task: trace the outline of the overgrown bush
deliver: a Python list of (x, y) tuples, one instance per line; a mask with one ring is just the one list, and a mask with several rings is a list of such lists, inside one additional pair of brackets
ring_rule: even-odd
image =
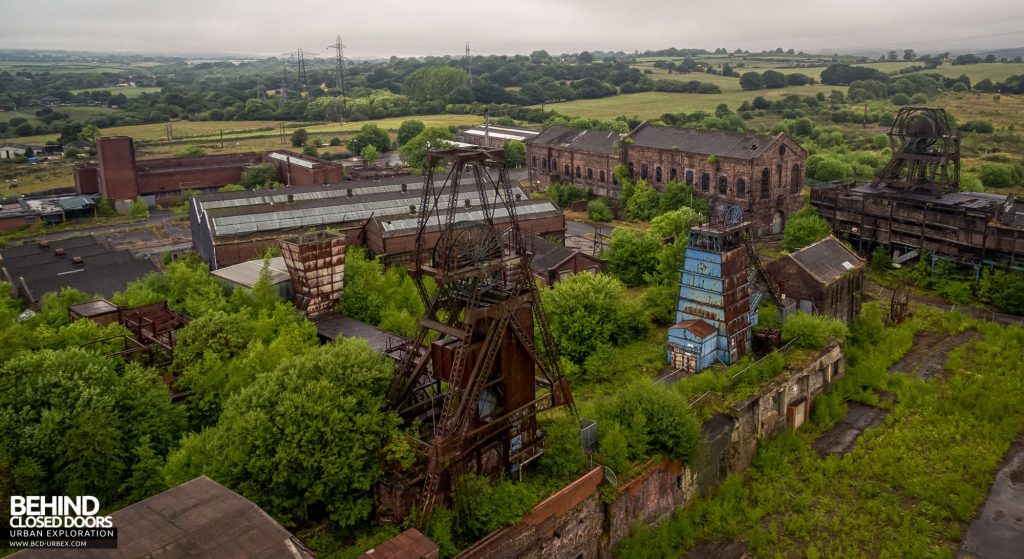
[(844, 339), (849, 335), (849, 331), (845, 323), (840, 320), (798, 312), (787, 317), (783, 325), (782, 334), (783, 341), (787, 343), (793, 341), (796, 347), (808, 349), (823, 349), (832, 337)]

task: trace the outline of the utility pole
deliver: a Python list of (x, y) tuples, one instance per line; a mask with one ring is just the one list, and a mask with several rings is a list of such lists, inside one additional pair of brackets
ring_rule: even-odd
[(282, 76), (280, 92), (280, 99), (279, 106), (283, 111), (287, 95), (287, 85), (289, 74), (289, 60), (293, 53), (284, 53), (282, 56)]
[(341, 36), (337, 35), (335, 45), (330, 45), (325, 49), (335, 49), (336, 53), (336, 66), (335, 70), (336, 78), (336, 86), (339, 91), (341, 103), (338, 116), (338, 121), (342, 122), (345, 109), (345, 93), (344, 70), (345, 63), (344, 52), (344, 46)]
[(469, 83), (470, 87), (473, 87), (473, 77), (471, 67), (471, 51), (469, 42), (466, 42), (465, 47), (465, 63), (466, 71), (469, 77)]

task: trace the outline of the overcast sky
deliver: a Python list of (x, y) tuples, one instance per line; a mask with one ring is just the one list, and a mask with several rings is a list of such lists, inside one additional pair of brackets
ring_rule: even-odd
[(499, 0), (495, 1), (399, 0), (51, 0), (42, 2), (7, 0), (0, 2), (0, 48), (20, 48), (152, 53), (245, 53), (275, 55), (300, 48), (329, 55), (323, 48), (341, 33), (350, 56), (364, 58), (394, 55), (462, 54), (467, 40), (475, 53), (527, 53), (541, 48), (556, 53), (586, 50), (641, 50), (674, 47), (686, 48), (771, 49), (779, 47), (808, 51), (914, 49), (922, 53), (1024, 46), (1024, 0), (704, 0)]

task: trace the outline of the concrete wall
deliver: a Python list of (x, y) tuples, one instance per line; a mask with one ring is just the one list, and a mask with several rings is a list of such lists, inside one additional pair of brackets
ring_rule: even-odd
[(846, 371), (841, 348), (836, 341), (799, 369), (785, 373), (754, 396), (733, 407), (729, 413), (714, 416), (703, 424), (703, 442), (692, 465), (684, 466), (672, 461), (651, 463), (643, 474), (619, 486), (611, 504), (602, 503), (599, 491), (602, 471), (596, 468), (538, 505), (517, 524), (491, 534), (456, 556), (462, 559), (534, 559), (563, 558), (604, 559), (613, 557), (614, 548), (639, 523), (651, 526), (661, 523), (696, 497), (708, 494), (730, 473), (742, 471), (749, 466), (762, 439), (770, 438), (805, 421), (813, 398), (829, 388)]

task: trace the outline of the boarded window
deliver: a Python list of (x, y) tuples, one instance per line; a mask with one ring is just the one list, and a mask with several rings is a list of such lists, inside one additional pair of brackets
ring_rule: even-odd
[(767, 167), (763, 169), (761, 176), (761, 198), (766, 199), (770, 197), (770, 189), (771, 171)]
[(593, 180), (593, 170), (592, 168), (588, 168), (587, 171), (587, 179), (589, 180)]
[(706, 173), (703, 173), (701, 179), (701, 188), (702, 192), (709, 192), (710, 188), (710, 174)]
[(532, 168), (536, 168), (537, 166), (537, 158), (534, 154), (531, 159), (531, 166)]
[(602, 184), (606, 182), (606, 175), (604, 170), (599, 171), (599, 180)]
[(678, 170), (674, 167), (670, 169), (670, 181), (677, 180), (678, 176)]
[(685, 181), (686, 185), (691, 186), (693, 186), (694, 182), (694, 174), (692, 170), (687, 170), (685, 174)]
[(746, 196), (746, 183), (745, 179), (741, 178), (737, 179), (736, 186), (736, 196), (741, 197)]
[(728, 191), (728, 178), (725, 176), (720, 176), (718, 180), (718, 190), (720, 194), (726, 194)]
[(575, 169), (575, 175), (577, 178), (581, 178), (582, 177), (581, 166), (579, 166), (577, 165)]
[(655, 181), (659, 183), (662, 182), (663, 178), (662, 168), (658, 165), (655, 169)]

